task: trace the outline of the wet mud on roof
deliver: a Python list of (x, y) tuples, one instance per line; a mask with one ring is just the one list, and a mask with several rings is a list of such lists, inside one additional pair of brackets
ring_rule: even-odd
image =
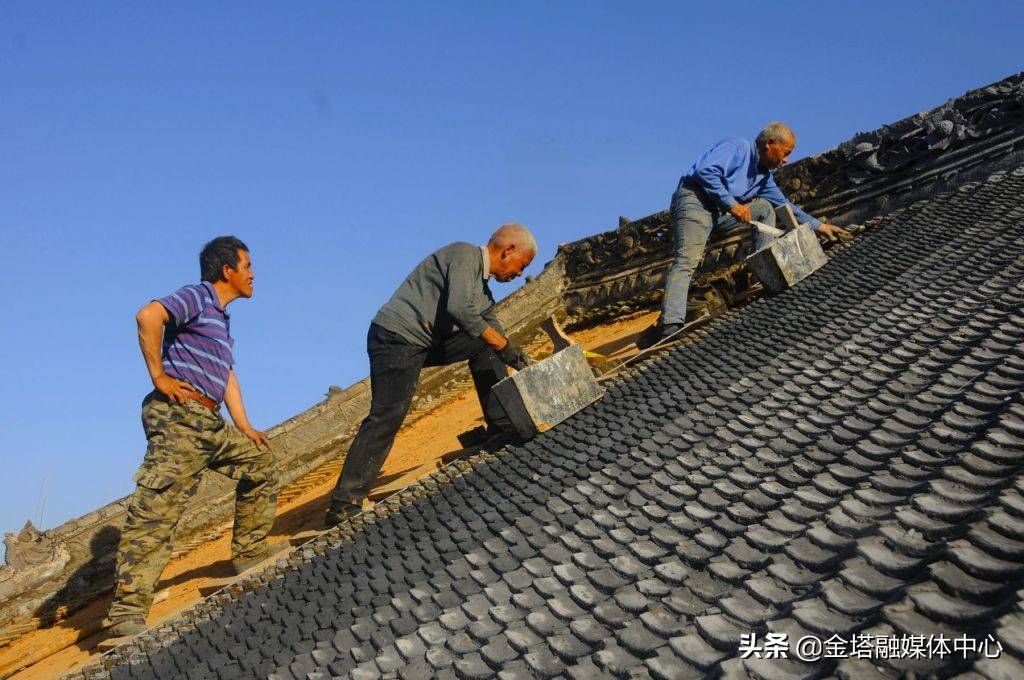
[[(823, 269), (796, 287), (714, 323), (701, 340), (650, 360), (584, 411), (525, 445), (514, 446), (361, 528), (267, 584), (200, 618), (192, 629), (159, 644), (142, 641), (77, 676), (127, 678), (281, 678), (692, 677), (727, 671), (766, 677), (838, 676), (860, 678), (972, 670), (988, 676), (1023, 677), (1024, 628), (1019, 591), (1024, 581), (1024, 404), (1024, 238), (1024, 168), (899, 211), (832, 258)], [(826, 638), (837, 634), (994, 636), (1004, 647), (1000, 659), (953, 655), (906, 659), (741, 659), (740, 636), (751, 631)]]

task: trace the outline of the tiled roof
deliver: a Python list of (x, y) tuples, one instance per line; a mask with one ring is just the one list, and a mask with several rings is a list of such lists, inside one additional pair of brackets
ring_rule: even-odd
[[(1024, 380), (1024, 166), (900, 211), (833, 256), (826, 267), (796, 287), (713, 323), (702, 337), (650, 361), (611, 388), (602, 400), (526, 445), (510, 447), (459, 475), (439, 475), (411, 493), (387, 515), (359, 523), (306, 551), (297, 567), (217, 609), (161, 647), (145, 640), (110, 657), (114, 678), (189, 677), (356, 678), (687, 677), (718, 673), (778, 678), (830, 675), (855, 678), (969, 671), (989, 677), (1024, 677), (1024, 590), (1024, 407), (1020, 393)], [(1000, 658), (928, 653), (908, 658), (796, 660), (741, 657), (741, 635), (750, 633), (838, 639), (856, 635), (995, 638), (1003, 645)]]

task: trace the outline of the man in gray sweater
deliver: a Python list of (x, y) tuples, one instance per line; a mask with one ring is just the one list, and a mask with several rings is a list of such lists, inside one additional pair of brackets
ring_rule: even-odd
[(358, 512), (387, 457), (411, 403), (422, 367), (446, 365), (467, 359), (491, 438), (507, 437), (512, 430), (506, 414), (490, 393), (492, 386), (507, 375), (507, 365), (520, 370), (531, 362), (524, 350), (504, 336), (504, 330), (494, 314), (495, 303), (487, 283), (491, 277), (506, 283), (518, 278), (536, 255), (536, 241), (528, 229), (518, 224), (507, 224), (496, 230), (485, 247), (461, 242), (453, 243), (431, 254), (413, 270), (371, 322), (366, 344), (371, 366), (371, 407), (351, 445), (332, 495), (332, 502), (324, 522), (333, 527)]

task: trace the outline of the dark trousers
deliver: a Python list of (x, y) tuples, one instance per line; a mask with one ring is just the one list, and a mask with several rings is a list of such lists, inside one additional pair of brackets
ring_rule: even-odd
[(425, 366), (443, 366), (467, 359), (487, 425), (489, 430), (511, 430), (511, 425), (497, 398), (491, 395), (491, 388), (507, 374), (507, 369), (491, 348), (482, 340), (460, 332), (454, 334), (442, 345), (430, 348), (414, 346), (395, 333), (371, 323), (367, 338), (367, 347), (371, 368), (371, 405), (369, 415), (363, 420), (347, 454), (342, 470), (332, 495), (333, 502), (360, 503), (368, 494), (393, 445), (394, 440), (411, 405), (418, 383), (420, 371)]

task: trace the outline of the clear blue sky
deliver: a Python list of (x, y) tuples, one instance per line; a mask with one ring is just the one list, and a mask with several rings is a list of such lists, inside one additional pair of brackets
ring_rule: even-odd
[(0, 530), (15, 530), (36, 513), (43, 483), (47, 489), (42, 524), (46, 529), (129, 493), (145, 447), (138, 406), (150, 386), (136, 343), (133, 313), (148, 300), (198, 279), (197, 251), (212, 236), (233, 232), (250, 245), (257, 279), (254, 298), (231, 305), (237, 369), (253, 424), (267, 428), (316, 403), (331, 384), (346, 386), (366, 375), (365, 334), (369, 319), (411, 267), (430, 251), (453, 240), (481, 241), (500, 223), (519, 220), (534, 229), (542, 246), (533, 274), (553, 255), (556, 245), (616, 226), (618, 215), (639, 217), (664, 208), (680, 172), (704, 146), (726, 135), (753, 135), (768, 119), (785, 119), (799, 132), (798, 158), (1023, 69), (1019, 30), (1024, 21), (1022, 3), (888, 2), (880, 3), (482, 2), (356, 3), (0, 3), (0, 286), (3, 302), (0, 374)]

